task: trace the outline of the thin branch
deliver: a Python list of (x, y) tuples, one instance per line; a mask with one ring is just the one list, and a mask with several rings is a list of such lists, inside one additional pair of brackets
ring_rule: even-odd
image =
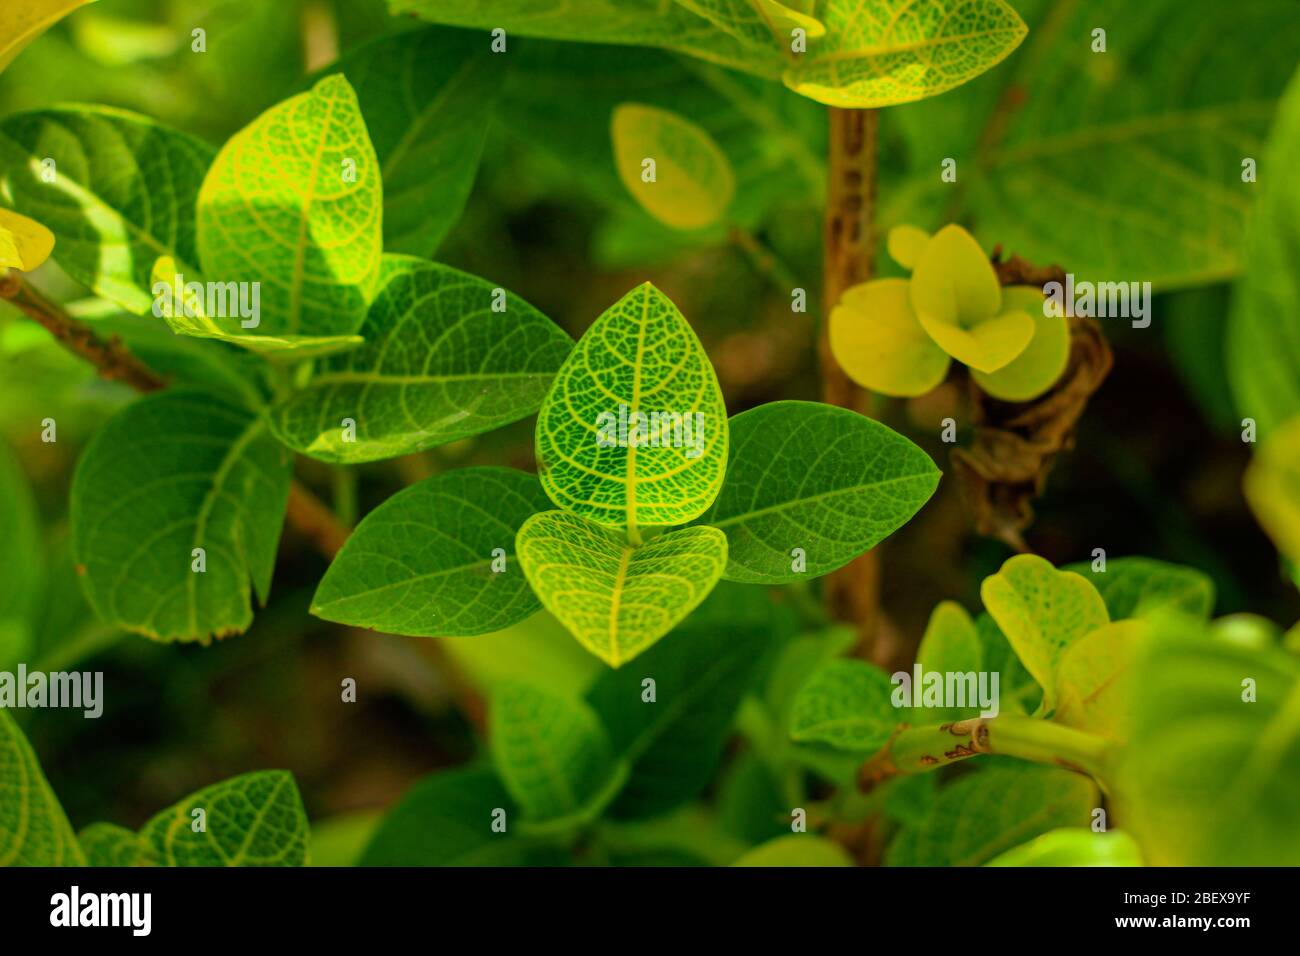
[(10, 271), (0, 277), (0, 297), (8, 301), (45, 328), (69, 351), (93, 365), (102, 378), (123, 383), (142, 393), (154, 391), (165, 387), (168, 381), (136, 358), (116, 336), (105, 339), (85, 324), (67, 315), (59, 306), (45, 298), (39, 291), (26, 283), (18, 273)]

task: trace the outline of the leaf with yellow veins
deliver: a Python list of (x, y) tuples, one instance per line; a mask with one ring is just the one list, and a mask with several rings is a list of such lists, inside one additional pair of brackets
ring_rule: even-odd
[(11, 0), (0, 11), (0, 70), (4, 70), (24, 48), (60, 19), (93, 0)]
[(558, 507), (613, 528), (681, 525), (703, 514), (718, 496), (727, 464), (729, 432), (724, 401), (713, 369), (694, 331), (671, 300), (650, 283), (642, 283), (604, 312), (567, 356), (540, 408), (536, 433), (536, 452), (542, 486)]
[(1283, 555), (1296, 564), (1300, 564), (1300, 418), (1293, 418), (1276, 430), (1263, 444), (1247, 470), (1244, 481), (1245, 495), (1258, 520)]
[(910, 270), (914, 268), (924, 249), (932, 237), (929, 233), (917, 227), (906, 225), (900, 225), (889, 232), (887, 239), (887, 248), (890, 255), (899, 265)]
[(551, 511), (535, 515), (520, 527), (515, 548), (526, 578), (545, 608), (564, 624), (581, 645), (614, 668), (624, 664), (652, 646), (700, 604), (720, 579), (727, 562), (727, 538), (721, 530), (703, 525), (664, 533), (635, 548), (619, 533), (567, 512)]
[(55, 240), (52, 232), (40, 223), (6, 209), (0, 208), (0, 268), (14, 268), (26, 272), (32, 271), (43, 264), (53, 250)]
[(1010, 54), (1029, 32), (1019, 15), (1005, 0), (824, 0), (816, 9), (828, 35), (784, 73), (785, 85), (801, 94), (828, 105), (853, 108), (875, 108), (918, 100), (950, 90), (980, 75)]
[(886, 395), (910, 397), (927, 393), (943, 381), (950, 366), (950, 357), (922, 328), (911, 306), (907, 279), (881, 279), (848, 288), (831, 313), (829, 335), (833, 355), (849, 377), (864, 387)]
[(1044, 296), (1039, 288), (1027, 286), (1017, 286), (1003, 289), (1003, 307), (1009, 311), (1022, 311), (1031, 316), (1035, 325), (1035, 331), (1026, 349), (1008, 364), (991, 373), (973, 370), (973, 378), (988, 394), (1005, 401), (1027, 401), (1047, 391), (1063, 374), (1069, 359), (1070, 338), (1068, 321), (1064, 315), (1048, 316), (1043, 313)]
[(923, 248), (916, 263), (910, 286), (911, 301), (920, 324), (944, 351), (976, 370), (993, 372), (1009, 363), (1025, 350), (1034, 334), (1036, 324), (1028, 313), (1018, 309), (1003, 312), (1002, 291), (992, 265), (974, 238), (959, 226), (949, 225), (936, 234)]
[(715, 225), (723, 219), (734, 195), (735, 181), (729, 160), (709, 134), (697, 125), (668, 110), (635, 103), (624, 103), (614, 110), (611, 123), (613, 150), (619, 177), (637, 202), (655, 219), (676, 230), (696, 230)]

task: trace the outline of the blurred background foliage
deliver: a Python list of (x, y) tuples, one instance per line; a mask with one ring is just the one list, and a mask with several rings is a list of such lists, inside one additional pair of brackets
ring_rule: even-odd
[[(44, 549), (45, 565), (17, 579), (36, 608), (31, 667), (90, 666), (105, 671), (110, 704), (97, 722), (63, 710), (19, 715), (75, 827), (103, 818), (134, 827), (179, 795), (255, 767), (291, 768), (317, 828), (316, 860), (342, 859), (370, 818), (432, 769), (463, 764), (476, 753), (475, 714), (457, 706), (510, 676), (580, 689), (602, 668), (543, 613), (499, 635), (433, 642), (348, 630), (308, 616), (308, 600), (327, 565), (308, 543), (287, 530), (270, 601), (248, 633), (207, 647), (159, 645), (97, 623), (81, 597), (66, 545), (68, 491), (77, 456), (95, 430), (133, 395), (98, 378), (15, 310), (0, 304), (0, 434), (31, 494), (30, 515), (14, 479), (15, 520), (1, 547)], [(468, 207), (436, 258), (512, 289), (576, 336), (627, 288), (649, 278), (675, 300), (705, 342), (733, 414), (765, 401), (820, 397), (815, 341), (827, 135), (825, 109), (776, 85), (663, 51), (511, 39), (511, 69)], [(1060, 185), (1116, 175), (1082, 147), (1054, 156), (1056, 184), (1037, 184), (1032, 216), (1026, 214), (1024, 170), (972, 179), (974, 198), (960, 208), (986, 245), (1094, 275), (1121, 246), (1139, 261), (1119, 262), (1107, 278), (1148, 278), (1155, 262), (1169, 265), (1149, 330), (1107, 321), (1116, 367), (1082, 419), (1075, 448), (1057, 464), (1026, 540), (1057, 565), (1088, 558), (1097, 546), (1113, 557), (1136, 553), (1195, 566), (1215, 579), (1220, 614), (1249, 610), (1287, 626), (1300, 617), (1300, 599), (1242, 498), (1241, 477), (1250, 455), (1228, 387), (1223, 345), (1241, 204), (1161, 225), (1172, 245), (1140, 230), (1118, 237), (1114, 222)], [(105, 103), (145, 113), (217, 144), (337, 57), (387, 30), (417, 28), (415, 20), (390, 18), (382, 0), (102, 0), (62, 22), (15, 61), (0, 80), (0, 114), (69, 101)], [(1035, 94), (1007, 141), (1019, 164), (1036, 162), (1026, 143), (1106, 101), (1111, 112), (1141, 114), (1167, 93), (1189, 103), (1217, 95), (1223, 57), (1237, 57), (1231, 80), (1244, 99), (1275, 99), (1297, 59), (1243, 48), (1242, 37), (1294, 48), (1297, 31), (1267, 30), (1245, 9), (1234, 42), (1214, 46), (1210, 27), (1192, 17), (1173, 23), (1134, 11), (1135, 55), (1088, 61), (1051, 45), (1047, 0), (1015, 3), (1031, 27), (1030, 41), (1004, 64), (951, 94), (883, 112), (879, 224), (915, 223), (931, 229), (952, 216), (952, 190), (939, 180), (939, 159), (955, 156), (962, 176), (978, 162), (982, 129), (1001, 98)], [(737, 170), (736, 228), (683, 236), (653, 222), (624, 191), (611, 158), (607, 116), (628, 100), (674, 109), (710, 131)], [(915, 520), (883, 545), (885, 625), (898, 662), (909, 662), (934, 605), (947, 598), (976, 607), (979, 582), (1009, 555), (1004, 544), (974, 536), (955, 484), (949, 479)], [(340, 473), (304, 459), (300, 473), (346, 517), (365, 513), (403, 486), (444, 469), (478, 462), (532, 468), (532, 419), (452, 446)], [(748, 841), (782, 832), (754, 794), (774, 787), (752, 755), (735, 751), (710, 792), (729, 827)], [(968, 422), (963, 383), (950, 382), (921, 400), (878, 402), (874, 411), (949, 467), (938, 424), (946, 415)], [(747, 248), (746, 236), (756, 236), (811, 293), (808, 313), (791, 313), (788, 285)], [(52, 298), (73, 303), (86, 295), (50, 262), (36, 280)], [(1266, 108), (1237, 115), (1235, 130), (1261, 144), (1272, 114)], [(812, 596), (791, 588), (757, 597), (789, 609)], [(208, 54), (191, 54), (188, 33), (197, 24), (208, 30)], [(1197, 229), (1223, 262), (1179, 244)], [(1132, 169), (1123, 189), (1147, 188), (1160, 171)], [(358, 704), (339, 706), (339, 681), (357, 678)], [(58, 420), (57, 444), (39, 439), (46, 417)], [(148, 333), (137, 329), (136, 347), (148, 357)]]

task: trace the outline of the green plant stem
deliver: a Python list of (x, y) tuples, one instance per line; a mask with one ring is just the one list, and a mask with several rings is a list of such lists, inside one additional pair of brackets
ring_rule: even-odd
[(729, 235), (731, 242), (743, 251), (757, 270), (786, 296), (791, 295), (794, 289), (804, 286), (786, 263), (749, 231), (738, 225), (732, 225)]
[(989, 718), (976, 718), (944, 724), (902, 728), (884, 749), (863, 766), (859, 780), (864, 789), (894, 775), (927, 772), (981, 753), (1007, 755), (1034, 762), (1059, 766), (1098, 778), (1109, 743), (1101, 737), (1049, 721), (1013, 715)]
[(334, 511), (341, 525), (348, 528), (354, 527), (357, 519), (358, 511), (357, 489), (358, 483), (356, 468), (335, 466), (331, 469), (331, 479)]

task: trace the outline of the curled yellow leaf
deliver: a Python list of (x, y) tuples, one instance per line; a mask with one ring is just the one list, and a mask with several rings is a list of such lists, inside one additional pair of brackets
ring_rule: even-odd
[(830, 314), (829, 336), (832, 353), (849, 377), (864, 387), (886, 395), (908, 397), (925, 394), (943, 381), (950, 365), (950, 358), (921, 327), (911, 307), (907, 281), (902, 279), (883, 279), (860, 284), (847, 290)]
[(889, 232), (887, 239), (887, 248), (890, 255), (898, 264), (909, 270), (915, 268), (925, 247), (931, 239), (931, 235), (918, 227), (907, 225), (900, 225)]
[(1033, 318), (1035, 330), (1029, 344), (1022, 353), (1005, 366), (991, 373), (973, 370), (972, 376), (984, 391), (996, 398), (1012, 402), (1027, 401), (1043, 393), (1057, 381), (1065, 370), (1069, 358), (1070, 338), (1068, 321), (1063, 315), (1045, 316), (1043, 307), (1044, 297), (1040, 289), (1029, 286), (1015, 286), (1003, 290), (1003, 306), (1010, 311), (1021, 311)]

